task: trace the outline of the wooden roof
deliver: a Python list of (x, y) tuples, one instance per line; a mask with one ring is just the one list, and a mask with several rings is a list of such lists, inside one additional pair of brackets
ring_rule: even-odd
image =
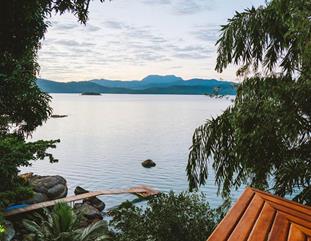
[(220, 223), (209, 238), (208, 241), (222, 241), (226, 240), (235, 241), (262, 241), (266, 240), (271, 241), (311, 241), (311, 207), (302, 205), (255, 189), (247, 188), (239, 199)]

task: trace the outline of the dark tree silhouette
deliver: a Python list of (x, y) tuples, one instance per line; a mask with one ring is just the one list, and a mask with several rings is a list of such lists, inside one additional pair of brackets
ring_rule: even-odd
[(25, 142), (25, 138), (29, 135), (49, 117), (52, 111), (49, 105), (51, 97), (47, 94), (40, 91), (36, 84), (36, 76), (39, 71), (39, 65), (37, 61), (37, 53), (40, 46), (40, 41), (44, 36), (49, 24), (48, 17), (53, 14), (61, 14), (69, 12), (77, 16), (78, 21), (85, 24), (88, 17), (88, 11), (90, 0), (10, 0), (1, 2), (0, 13), (0, 183), (0, 206), (13, 201), (24, 197), (23, 193), (29, 193), (29, 190), (24, 190), (24, 185), (18, 177), (18, 167), (30, 165), (30, 160), (41, 159), (48, 156), (52, 162), (56, 161), (51, 154), (46, 153), (46, 149), (50, 147), (54, 148), (57, 141), (47, 141)]
[(271, 191), (280, 196), (291, 195), (293, 199), (303, 203), (311, 204), (311, 189), (310, 185), (311, 175), (311, 2), (307, 0), (270, 0), (264, 6), (248, 9), (241, 13), (237, 12), (221, 30), (221, 36), (218, 42), (218, 54), (216, 70), (221, 71), (231, 63), (242, 65), (237, 74), (242, 75), (254, 75), (246, 79), (238, 88), (235, 103), (220, 116), (210, 120), (195, 130), (187, 168), (190, 189), (196, 188), (205, 183), (208, 175), (207, 164), (209, 159), (213, 160), (212, 166), (216, 173), (216, 182), (223, 197), (229, 197), (231, 190), (244, 184)]

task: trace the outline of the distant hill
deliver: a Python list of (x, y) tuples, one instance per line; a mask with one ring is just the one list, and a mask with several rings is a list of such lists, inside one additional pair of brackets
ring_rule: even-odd
[(167, 75), (163, 76), (159, 75), (149, 75), (140, 81), (143, 83), (148, 84), (172, 84), (179, 83), (185, 81), (180, 77), (178, 77), (174, 75)]
[(185, 81), (181, 78), (174, 75), (168, 75), (164, 76), (156, 75), (150, 75), (141, 80), (124, 81), (116, 80), (111, 80), (101, 79), (91, 80), (91, 82), (107, 87), (118, 87), (134, 89), (144, 89), (154, 87), (164, 87), (168, 86), (177, 85), (184, 82)]
[(49, 93), (79, 93), (88, 92), (109, 93), (127, 93), (128, 89), (124, 88), (105, 87), (89, 81), (69, 82), (58, 82), (49, 80), (41, 79), (37, 79), (37, 84), (42, 91)]
[(196, 79), (184, 80), (181, 78), (174, 75), (168, 75), (164, 76), (156, 75), (150, 75), (139, 81), (137, 80), (129, 81), (111, 80), (101, 79), (85, 81), (71, 82), (59, 82), (42, 79), (37, 79), (37, 84), (42, 91), (50, 93), (79, 93), (88, 92), (107, 93), (130, 94), (185, 94), (189, 95), (194, 94), (194, 95), (211, 94), (217, 89), (219, 94), (224, 95), (235, 95), (236, 93), (235, 85), (233, 82), (214, 80), (216, 79)]

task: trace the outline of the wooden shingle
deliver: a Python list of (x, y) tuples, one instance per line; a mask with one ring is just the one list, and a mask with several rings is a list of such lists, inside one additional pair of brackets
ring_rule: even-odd
[(247, 188), (242, 195), (224, 218), (216, 228), (209, 238), (208, 241), (271, 241), (311, 241), (311, 207), (306, 206), (252, 188)]

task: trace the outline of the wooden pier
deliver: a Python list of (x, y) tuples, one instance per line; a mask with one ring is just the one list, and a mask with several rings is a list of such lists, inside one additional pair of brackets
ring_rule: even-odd
[(37, 210), (43, 208), (45, 208), (53, 206), (57, 203), (59, 202), (74, 203), (74, 202), (94, 197), (104, 195), (128, 194), (134, 194), (143, 198), (146, 198), (155, 195), (159, 193), (159, 191), (153, 189), (147, 186), (139, 186), (127, 189), (115, 189), (105, 190), (90, 192), (78, 195), (69, 196), (64, 198), (33, 204), (23, 208), (20, 208), (14, 209), (4, 213), (4, 217), (8, 217), (20, 214)]

